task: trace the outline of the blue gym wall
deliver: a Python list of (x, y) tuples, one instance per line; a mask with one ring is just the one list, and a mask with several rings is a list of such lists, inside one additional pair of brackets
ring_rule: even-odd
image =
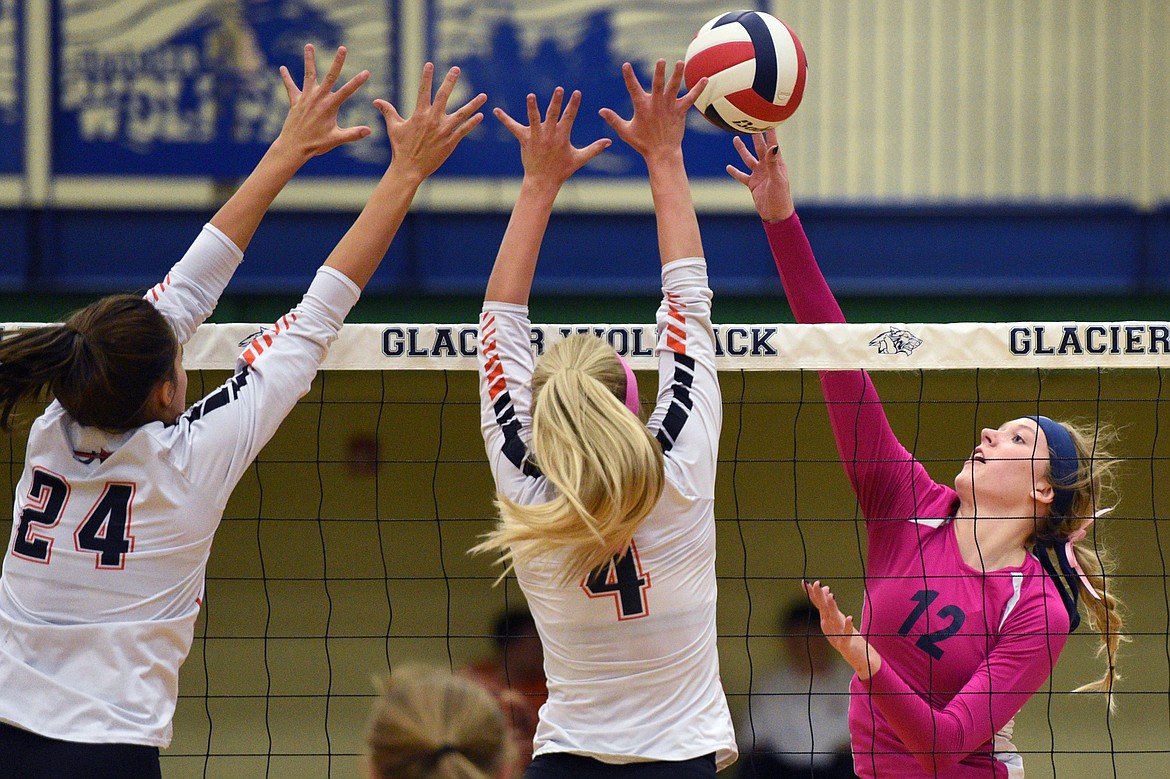
[[(940, 296), (999, 295), (1145, 295), (1170, 293), (1170, 207), (1146, 213), (1126, 206), (934, 207), (901, 208), (812, 206), (801, 209), (802, 220), (830, 282), (840, 295)], [(16, 210), (0, 213), (0, 237), (8, 255), (0, 273), (0, 283), (9, 291), (87, 292), (148, 287), (182, 254), (208, 215), (189, 211)], [(613, 295), (652, 293), (656, 286), (656, 237), (652, 215), (563, 214), (551, 220), (536, 284), (536, 292)], [(483, 291), (508, 216), (500, 213), (416, 214), (408, 216), (370, 292), (472, 295)], [(233, 292), (290, 294), (304, 289), (314, 271), (352, 221), (352, 214), (276, 211), (267, 217), (232, 284)], [(705, 213), (701, 220), (713, 287), (723, 296), (779, 293), (779, 283), (758, 219), (751, 215)]]
[[(324, 0), (158, 3), (151, 0), (97, 0), (87, 3), (14, 0), (0, 4), (0, 241), (0, 306), (18, 314), (29, 295), (86, 294), (152, 285), (247, 172), (279, 129), (285, 98), (275, 72), (284, 63), (300, 78), (300, 45), (314, 40), (322, 62), (338, 43), (351, 48), (349, 74), (364, 66), (374, 74), (342, 119), (373, 126), (373, 137), (310, 163), (269, 214), (230, 290), (234, 295), (283, 295), (299, 292), (358, 210), (390, 154), (369, 97), (385, 96), (408, 111), (422, 61), (464, 68), (459, 100), (481, 91), (516, 116), (528, 90), (544, 96), (558, 83), (586, 93), (575, 136), (581, 144), (610, 131), (595, 114), (601, 104), (629, 113), (618, 65), (631, 60), (644, 77), (655, 57), (680, 58), (693, 29), (727, 8), (724, 0), (681, 0), (668, 4), (583, 0), (549, 5), (528, 0)], [(830, 282), (842, 296), (934, 300), (945, 317), (946, 299), (1068, 296), (1115, 300), (1170, 295), (1170, 141), (1163, 127), (1170, 110), (1170, 6), (1155, 0), (1132, 0), (1121, 14), (1094, 0), (1058, 4), (905, 2), (877, 4), (832, 0), (774, 0), (754, 4), (781, 16), (802, 38), (811, 68), (805, 102), (779, 132), (802, 217)], [(521, 171), (515, 143), (490, 116), (423, 190), (368, 295), (419, 299), (478, 294), (483, 288)], [(619, 143), (572, 181), (549, 228), (536, 287), (541, 295), (652, 295), (657, 283), (653, 220), (640, 159)], [(749, 198), (722, 170), (737, 160), (729, 139), (694, 115), (685, 145), (715, 288), (724, 296), (771, 296), (780, 290)]]

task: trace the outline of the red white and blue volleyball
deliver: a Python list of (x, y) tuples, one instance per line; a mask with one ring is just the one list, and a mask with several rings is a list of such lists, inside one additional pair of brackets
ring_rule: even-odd
[(727, 131), (741, 133), (758, 133), (775, 127), (790, 117), (800, 104), (805, 89), (807, 66), (805, 53), (797, 36), (780, 20), (764, 12), (745, 10), (726, 13), (712, 19), (702, 26), (687, 49), (685, 60), (685, 81), (689, 88), (705, 76), (709, 82), (694, 105), (710, 122)]

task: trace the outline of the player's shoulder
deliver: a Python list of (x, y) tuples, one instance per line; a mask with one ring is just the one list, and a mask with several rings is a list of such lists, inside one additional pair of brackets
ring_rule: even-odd
[(1070, 625), (1070, 617), (1056, 585), (1033, 556), (1029, 554), (1015, 579), (1019, 582), (1007, 598), (1007, 605), (1010, 610), (1004, 619), (1004, 627), (1012, 632), (1037, 632), (1047, 634), (1067, 635)]
[(62, 406), (60, 402), (54, 399), (48, 405), (45, 409), (33, 422), (31, 427), (31, 431), (48, 428), (54, 426), (62, 426), (67, 424), (73, 419), (66, 409)]
[(26, 460), (31, 461), (42, 457), (55, 458), (71, 456), (70, 429), (78, 425), (66, 409), (58, 401), (53, 400), (40, 416), (36, 418), (30, 426), (26, 452)]
[(883, 516), (867, 517), (867, 526), (870, 532), (886, 538), (889, 543), (917, 546), (930, 542), (935, 543), (943, 543), (953, 538), (952, 517), (946, 516), (932, 516), (935, 512), (925, 512), (922, 516), (916, 517), (894, 516)]
[(658, 502), (639, 527), (636, 538), (641, 538), (646, 549), (670, 549), (672, 554), (679, 549), (688, 548), (696, 544), (701, 545), (714, 535), (714, 499), (696, 496), (693, 490), (684, 490), (668, 473), (666, 483)]
[(156, 422), (141, 427), (127, 444), (135, 448), (136, 458), (140, 460), (145, 468), (159, 475), (186, 480), (190, 461), (193, 456), (193, 443), (194, 435), (190, 426), (184, 423), (181, 418), (175, 425)]

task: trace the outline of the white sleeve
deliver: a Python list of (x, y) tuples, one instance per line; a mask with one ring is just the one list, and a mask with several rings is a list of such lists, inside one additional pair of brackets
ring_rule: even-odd
[(715, 365), (715, 338), (711, 320), (712, 293), (708, 286), (706, 264), (702, 258), (685, 258), (668, 263), (662, 268), (663, 300), (657, 313), (659, 372), (659, 389), (655, 408), (647, 425), (663, 447), (668, 475), (676, 486), (690, 497), (713, 499), (718, 448), (722, 418), (722, 398)]
[(235, 375), (181, 416), (177, 424), (188, 426), (187, 474), (193, 483), (217, 485), (219, 501), (225, 503), (241, 476), (275, 433), (292, 408), (309, 390), (318, 369), (341, 328), (345, 317), (358, 299), (361, 289), (343, 274), (329, 267), (320, 268), (301, 302), (268, 331), (256, 337), (240, 356)]
[(242, 260), (243, 253), (235, 243), (218, 229), (207, 223), (181, 260), (174, 265), (163, 281), (151, 288), (144, 297), (154, 304), (171, 324), (180, 344), (185, 344), (217, 305), (220, 296)]
[(535, 361), (531, 349), (531, 327), (526, 306), (488, 301), (484, 303), (479, 322), (479, 341), (481, 424), (487, 455), (497, 491), (512, 501), (527, 504), (544, 501), (545, 478), (529, 459), (532, 396), (531, 379)]

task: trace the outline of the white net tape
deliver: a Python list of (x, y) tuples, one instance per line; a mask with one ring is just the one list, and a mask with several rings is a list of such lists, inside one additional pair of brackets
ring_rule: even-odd
[[(719, 370), (827, 370), (864, 368), (868, 370), (1130, 368), (1170, 367), (1170, 324), (1159, 322), (1049, 322), (1045, 323), (869, 324), (724, 324), (716, 326)], [(364, 370), (476, 370), (477, 341), (475, 324), (346, 324), (324, 364), (325, 369)], [(596, 332), (627, 358), (635, 369), (653, 369), (657, 363), (653, 353), (656, 332), (652, 325), (572, 325), (546, 324), (533, 326), (533, 347), (537, 355), (570, 332)], [(214, 324), (202, 326), (185, 350), (185, 365), (190, 369), (230, 369), (243, 348), (264, 329), (260, 326), (244, 324)]]

